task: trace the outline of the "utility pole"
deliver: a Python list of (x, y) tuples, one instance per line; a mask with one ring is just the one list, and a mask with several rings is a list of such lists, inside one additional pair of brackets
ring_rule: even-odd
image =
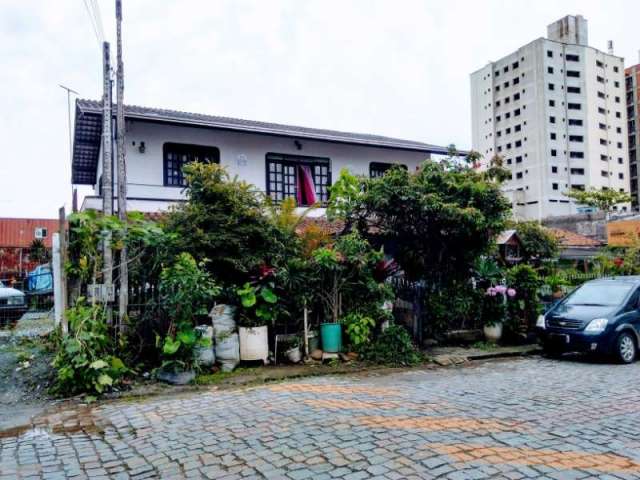
[[(103, 206), (103, 215), (108, 216), (113, 215), (113, 170), (112, 147), (112, 104), (111, 81), (110, 46), (108, 42), (103, 42), (103, 114), (102, 137), (103, 147), (102, 178), (101, 182)], [(103, 254), (104, 259), (103, 272), (103, 283), (108, 298), (113, 288), (113, 260), (111, 244), (111, 234), (109, 233), (104, 237)], [(107, 309), (108, 322), (112, 323), (111, 308)]]
[[(125, 231), (126, 233), (127, 211), (127, 185), (126, 162), (124, 145), (125, 133), (124, 106), (124, 72), (122, 54), (122, 0), (116, 0), (117, 51), (117, 78), (116, 76), (117, 103), (116, 126), (117, 134), (116, 149), (117, 147), (118, 197), (118, 215), (120, 220), (125, 223)], [(120, 255), (120, 267), (119, 276), (120, 280), (119, 297), (119, 306), (118, 323), (121, 333), (124, 329), (128, 306), (128, 254), (126, 244), (122, 248)]]

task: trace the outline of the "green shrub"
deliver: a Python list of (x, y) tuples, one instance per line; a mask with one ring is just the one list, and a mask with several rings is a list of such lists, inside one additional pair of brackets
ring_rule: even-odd
[(526, 264), (518, 264), (507, 271), (507, 280), (510, 286), (516, 290), (515, 302), (509, 302), (509, 316), (511, 320), (509, 327), (512, 330), (517, 332), (520, 327), (532, 327), (535, 323), (541, 307), (539, 296), (539, 290), (542, 285), (542, 281), (534, 268)]
[(72, 395), (82, 393), (87, 393), (93, 395), (99, 395), (116, 386), (121, 382), (123, 376), (129, 371), (122, 361), (114, 353), (115, 349), (107, 328), (104, 306), (87, 306), (81, 297), (74, 307), (67, 311), (70, 333), (60, 338), (53, 364), (58, 372), (52, 387), (53, 392), (63, 395)]
[(358, 349), (369, 343), (373, 329), (376, 325), (375, 320), (370, 317), (356, 313), (352, 313), (342, 317), (342, 322), (345, 326), (347, 335), (348, 335), (350, 344), (353, 348)]
[(361, 355), (364, 360), (380, 364), (397, 365), (415, 365), (423, 360), (423, 356), (416, 348), (412, 341), (410, 336), (404, 327), (397, 325), (391, 325), (379, 335), (375, 341), (366, 347), (362, 349)]
[(201, 338), (194, 328), (194, 316), (205, 314), (214, 297), (220, 293), (220, 289), (203, 268), (204, 262), (198, 264), (189, 253), (182, 252), (173, 264), (163, 269), (160, 276), (160, 283), (159, 288), (162, 302), (171, 319), (169, 327), (163, 339), (161, 335), (156, 335), (156, 347), (161, 348), (160, 355), (162, 359), (162, 369), (168, 371), (190, 370), (194, 365), (194, 350), (198, 347), (205, 347), (210, 346), (210, 340), (206, 338)]
[(206, 348), (211, 346), (211, 341), (209, 338), (201, 337), (191, 324), (187, 322), (183, 322), (176, 325), (172, 325), (171, 329), (163, 340), (157, 335), (157, 347), (161, 346), (162, 370), (169, 372), (174, 372), (187, 371), (193, 369), (196, 365), (194, 356), (196, 347)]

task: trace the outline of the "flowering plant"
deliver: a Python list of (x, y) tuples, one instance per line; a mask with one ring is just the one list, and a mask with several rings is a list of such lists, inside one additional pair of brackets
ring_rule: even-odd
[(485, 326), (492, 326), (505, 321), (507, 313), (507, 302), (509, 298), (514, 298), (516, 295), (516, 289), (501, 284), (499, 285), (491, 286), (486, 289), (484, 299), (482, 311), (482, 319)]

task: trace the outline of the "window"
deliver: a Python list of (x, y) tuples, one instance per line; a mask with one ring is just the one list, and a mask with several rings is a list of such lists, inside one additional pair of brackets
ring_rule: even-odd
[(497, 100), (495, 103), (495, 107), (499, 107), (501, 103), (500, 100)]
[(517, 61), (512, 64), (512, 69), (515, 69), (519, 67), (519, 62)]
[(503, 87), (505, 88), (509, 87), (509, 81), (507, 81), (503, 83)]
[(550, 116), (549, 118), (549, 122), (553, 124), (557, 123), (556, 122), (556, 120), (555, 116)]
[(548, 58), (552, 58), (553, 56), (553, 52), (551, 50), (547, 50), (547, 56)]
[(604, 177), (609, 177), (609, 175), (608, 171), (603, 171), (605, 170), (601, 171), (601, 176)]
[(585, 170), (582, 168), (571, 168), (569, 172), (573, 175), (584, 175)]
[(600, 76), (597, 76), (596, 79), (599, 83), (604, 83), (604, 78)]
[(604, 67), (604, 65), (602, 61), (597, 60), (596, 62), (596, 66), (602, 68)]
[(607, 128), (606, 124), (600, 123), (599, 124), (599, 129), (603, 130), (607, 130)]
[(516, 156), (515, 161), (516, 159), (516, 163), (522, 163), (523, 157), (521, 156)]
[(604, 161), (608, 161), (608, 156), (603, 154), (601, 154), (600, 157), (601, 160)]
[(571, 187), (571, 189), (580, 190), (585, 190), (585, 185), (579, 184), (572, 184)]
[(555, 85), (553, 83), (549, 83), (548, 86), (548, 90), (552, 91), (555, 90)]
[(522, 142), (521, 140), (517, 140), (515, 143), (515, 147), (518, 148), (522, 146)]
[(607, 143), (606, 139), (600, 139), (599, 141), (600, 145), (602, 145), (606, 146), (607, 144)]
[(565, 58), (568, 61), (578, 62), (579, 60), (579, 55), (571, 54), (566, 54)]
[(621, 142), (617, 142), (617, 148), (621, 149), (623, 147)]
[(604, 99), (606, 98), (604, 92), (598, 91), (597, 94), (598, 98)]
[(580, 142), (580, 143), (584, 141), (584, 137), (581, 135), (570, 135), (569, 138), (570, 141), (575, 142)]
[(559, 186), (558, 188), (558, 183), (552, 183), (552, 189), (554, 190), (558, 190)]
[(523, 177), (523, 172), (517, 172), (516, 174), (516, 178), (518, 179), (522, 179)]
[(163, 150), (164, 163), (163, 167), (164, 171), (164, 186), (171, 186), (184, 187), (186, 184), (182, 170), (185, 165), (191, 162), (214, 163), (219, 163), (220, 159), (220, 154), (219, 149), (215, 147), (173, 143), (164, 143)]
[(569, 93), (573, 93), (580, 94), (581, 92), (581, 88), (579, 87), (572, 86), (568, 86), (567, 88), (567, 92)]
[(616, 113), (615, 111), (615, 117), (617, 118), (621, 118), (621, 112), (617, 111)]
[(551, 169), (552, 173), (558, 173), (558, 167), (556, 166), (552, 166)]
[(619, 96), (615, 96), (615, 101), (616, 103), (620, 103), (621, 100)]
[(569, 154), (570, 158), (584, 158), (584, 152), (571, 151)]
[(553, 74), (554, 72), (554, 68), (550, 66), (548, 68), (547, 66), (547, 71), (549, 74)]
[(515, 117), (516, 116), (519, 116), (521, 114), (521, 110), (518, 108), (519, 109), (515, 109), (513, 113)]
[(619, 88), (620, 86), (620, 82), (618, 81), (614, 81), (614, 86), (615, 88)]
[[(311, 205), (313, 192), (317, 201), (324, 202), (328, 201), (328, 189), (331, 184), (331, 175), (330, 162), (329, 158), (324, 158), (268, 153), (266, 157), (267, 184), (267, 194), (275, 201), (281, 201), (286, 198), (292, 197), (297, 199), (299, 205)], [(311, 188), (313, 191), (306, 190)]]
[(552, 140), (556, 140), (557, 138), (557, 134), (555, 132), (551, 132), (550, 135), (550, 139)]
[(582, 126), (583, 124), (583, 120), (579, 119), (569, 119), (568, 122), (569, 125), (576, 126)]
[(515, 85), (516, 85), (520, 83), (520, 79), (517, 77), (515, 78), (514, 78), (512, 82), (514, 86)]
[(504, 73), (508, 72), (509, 68), (508, 65), (504, 67), (503, 70)]
[(521, 125), (519, 124), (517, 125), (515, 125), (514, 130), (516, 132), (520, 132), (521, 130)]
[(557, 155), (557, 150), (555, 149), (551, 149), (551, 153), (550, 151), (552, 157), (556, 157)]
[(516, 101), (520, 99), (520, 93), (515, 93), (513, 96), (513, 100)]
[(403, 164), (386, 163), (378, 162), (370, 162), (369, 168), (370, 178), (378, 178), (383, 176), (389, 169), (395, 165), (397, 165), (403, 169), (407, 170), (407, 166)]
[(619, 174), (618, 172), (618, 178), (620, 179), (624, 179), (624, 175), (621, 171)]
[(48, 236), (48, 232), (47, 228), (41, 227), (37, 228), (35, 228), (34, 233), (34, 237), (37, 239), (43, 239), (47, 237)]
[(617, 73), (618, 71), (619, 73), (619, 68), (618, 66), (614, 66), (613, 69), (613, 71)]
[(551, 107), (555, 107), (555, 100), (550, 99), (549, 102), (549, 106)]
[(568, 103), (567, 106), (568, 109), (571, 110), (581, 110), (581, 104), (577, 103)]
[(603, 108), (602, 107), (598, 107), (598, 113), (601, 114), (606, 114), (606, 110)]
[(567, 70), (566, 74), (568, 78), (569, 77), (578, 78), (580, 77), (580, 73), (579, 71)]

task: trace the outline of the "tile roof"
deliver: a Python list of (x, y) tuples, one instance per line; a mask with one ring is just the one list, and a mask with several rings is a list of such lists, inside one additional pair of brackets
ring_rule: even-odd
[(562, 229), (556, 228), (546, 227), (549, 232), (557, 239), (561, 247), (565, 248), (568, 247), (598, 247), (603, 245), (603, 243), (593, 239), (577, 233)]

